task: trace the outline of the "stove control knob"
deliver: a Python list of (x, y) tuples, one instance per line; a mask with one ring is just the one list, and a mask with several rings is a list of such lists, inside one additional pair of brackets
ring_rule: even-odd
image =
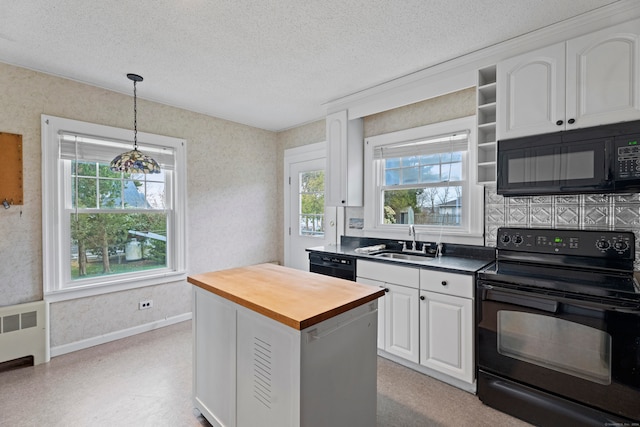
[(613, 246), (617, 251), (623, 251), (627, 249), (628, 248), (628, 244), (626, 242), (620, 241), (616, 241)]
[(600, 240), (596, 242), (596, 246), (598, 249), (605, 250), (609, 248), (610, 246), (609, 242), (605, 240)]
[(516, 235), (513, 240), (516, 245), (520, 244), (524, 241), (523, 240), (522, 236)]
[(511, 239), (510, 240), (510, 236), (505, 234), (501, 238), (501, 242), (505, 244), (509, 243)]

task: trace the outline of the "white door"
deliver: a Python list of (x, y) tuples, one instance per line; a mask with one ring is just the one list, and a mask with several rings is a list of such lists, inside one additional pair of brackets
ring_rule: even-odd
[(324, 182), (326, 157), (324, 151), (321, 156), (310, 159), (297, 160), (294, 156), (289, 162), (285, 157), (285, 167), (288, 172), (285, 177), (285, 185), (288, 197), (285, 198), (285, 265), (297, 269), (309, 271), (308, 254), (305, 249), (311, 247), (323, 246), (336, 243), (336, 207), (325, 207), (325, 191)]
[(388, 301), (387, 294), (389, 290), (384, 282), (378, 281), (376, 280), (358, 277), (356, 282), (385, 289), (386, 292), (384, 296), (378, 299), (378, 320), (377, 341), (377, 345), (379, 349), (385, 350), (385, 339), (386, 317), (386, 305)]
[(422, 292), (421, 296), (425, 298), (420, 301), (420, 364), (469, 383), (473, 383), (474, 375), (473, 357), (474, 353), (473, 340), (473, 303), (471, 299), (463, 298), (431, 292)]
[(385, 296), (386, 303), (385, 346), (385, 350), (391, 353), (418, 364), (419, 360), (419, 290), (417, 289), (385, 283), (386, 287), (389, 291)]

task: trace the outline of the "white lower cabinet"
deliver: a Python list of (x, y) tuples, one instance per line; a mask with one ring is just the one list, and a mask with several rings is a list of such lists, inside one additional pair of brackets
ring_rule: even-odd
[(391, 353), (417, 363), (419, 359), (419, 312), (417, 305), (419, 298), (419, 290), (409, 287), (387, 284), (389, 291), (385, 297), (385, 350)]
[(474, 347), (474, 313), (473, 315), (474, 276), (424, 269), (420, 273), (420, 364), (424, 366), (465, 382), (471, 384), (475, 382)]
[(378, 348), (383, 356), (397, 356), (397, 361), (415, 369), (469, 391), (475, 391), (474, 336), (474, 277), (469, 275), (399, 266), (388, 263), (358, 260), (357, 265), (357, 282), (386, 289), (386, 295), (378, 300)]
[(376, 301), (369, 302), (301, 330), (292, 328), (198, 287), (194, 287), (194, 405), (214, 427), (318, 427), (341, 426), (368, 427), (376, 424), (376, 409), (377, 359), (375, 343), (375, 331), (377, 320)]
[[(386, 292), (384, 297), (378, 298), (378, 315), (377, 338), (377, 347), (381, 349), (385, 349), (385, 330), (386, 308), (386, 304), (388, 292)], [(386, 285), (384, 282), (376, 280), (359, 277), (358, 276), (356, 282), (372, 286), (376, 286), (383, 289), (387, 290)]]
[(386, 292), (385, 296), (378, 301), (378, 348), (394, 355), (415, 363), (419, 363), (419, 269), (415, 268), (397, 266), (386, 263), (381, 263), (366, 261), (357, 261), (358, 282), (384, 288)]
[(474, 379), (473, 358), (473, 301), (469, 299), (431, 292), (421, 292), (420, 299), (420, 318), (422, 319), (420, 327), (420, 364), (472, 384)]

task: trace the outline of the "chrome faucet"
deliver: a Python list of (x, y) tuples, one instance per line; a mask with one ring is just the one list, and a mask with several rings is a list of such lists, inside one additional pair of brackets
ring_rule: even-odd
[(416, 248), (416, 239), (415, 228), (413, 224), (410, 224), (409, 227), (409, 236), (412, 236), (412, 250), (414, 251), (418, 250)]
[(441, 257), (444, 247), (443, 243), (439, 243), (441, 242), (437, 243), (436, 252), (435, 256), (437, 257)]

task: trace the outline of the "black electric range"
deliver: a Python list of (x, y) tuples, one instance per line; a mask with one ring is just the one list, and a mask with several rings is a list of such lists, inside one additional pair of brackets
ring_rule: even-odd
[(627, 231), (500, 228), (497, 237), (496, 262), (478, 273), (476, 296), (476, 331), (478, 374), (478, 395), (484, 403), (537, 425), (600, 425), (640, 421), (640, 287), (634, 273), (635, 249), (635, 234)]

